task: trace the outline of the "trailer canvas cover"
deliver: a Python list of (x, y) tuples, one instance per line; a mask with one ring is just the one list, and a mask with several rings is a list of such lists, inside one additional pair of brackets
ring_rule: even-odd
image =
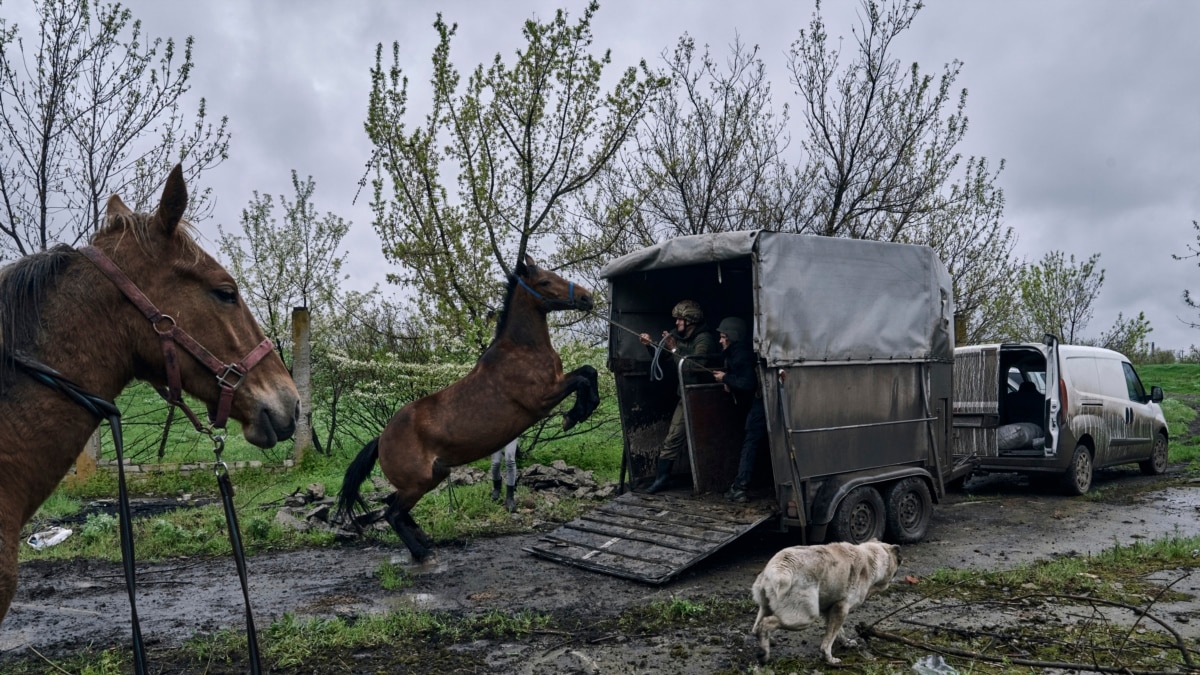
[[(754, 346), (769, 368), (810, 362), (859, 362), (877, 360), (954, 361), (951, 324), (954, 311), (951, 278), (931, 247), (763, 231), (743, 231), (678, 237), (616, 259), (603, 268), (601, 275), (610, 280), (630, 273), (729, 260), (753, 256), (755, 275)], [(620, 307), (620, 297), (612, 298), (614, 308)]]

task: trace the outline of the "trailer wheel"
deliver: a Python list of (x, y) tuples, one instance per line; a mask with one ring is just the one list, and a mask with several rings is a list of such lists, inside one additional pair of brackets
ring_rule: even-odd
[(909, 544), (918, 542), (924, 538), (930, 522), (932, 510), (932, 501), (929, 489), (925, 481), (918, 477), (908, 477), (894, 484), (886, 491), (886, 534), (888, 541), (898, 544)]
[(885, 525), (885, 506), (882, 498), (877, 490), (870, 486), (860, 486), (851, 491), (838, 506), (831, 524), (831, 539), (856, 544), (883, 537)]
[(1063, 487), (1068, 495), (1077, 496), (1086, 494), (1089, 490), (1092, 482), (1094, 469), (1090, 452), (1087, 446), (1081, 444), (1076, 447), (1069, 466), (1062, 478)]

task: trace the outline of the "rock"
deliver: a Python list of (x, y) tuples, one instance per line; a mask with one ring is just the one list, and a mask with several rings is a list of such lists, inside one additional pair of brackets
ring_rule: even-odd
[(283, 527), (296, 531), (303, 532), (307, 531), (311, 528), (307, 522), (297, 518), (288, 511), (282, 509), (276, 513), (275, 522)]
[(323, 504), (309, 510), (303, 517), (305, 521), (310, 521), (316, 519), (326, 524), (329, 520), (329, 514), (331, 510), (331, 506), (327, 504)]
[(325, 498), (326, 489), (323, 483), (313, 483), (308, 485), (306, 490), (309, 501), (319, 501)]

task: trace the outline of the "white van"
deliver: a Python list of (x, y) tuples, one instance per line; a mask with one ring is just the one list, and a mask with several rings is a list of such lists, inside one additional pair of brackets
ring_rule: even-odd
[(1018, 472), (1036, 476), (1058, 475), (1068, 494), (1083, 495), (1090, 489), (1094, 469), (1137, 462), (1144, 474), (1162, 474), (1168, 467), (1168, 428), (1160, 405), (1164, 392), (1156, 385), (1147, 392), (1131, 362), (1118, 352), (1094, 347), (1061, 345), (1050, 335), (1041, 343), (975, 345), (956, 348), (954, 369), (953, 444), (956, 461), (973, 460), (977, 471)]

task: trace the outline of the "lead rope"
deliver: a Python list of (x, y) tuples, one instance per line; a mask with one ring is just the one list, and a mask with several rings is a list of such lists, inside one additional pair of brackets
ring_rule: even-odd
[(650, 381), (662, 381), (664, 378), (664, 372), (660, 362), (660, 357), (665, 348), (666, 335), (655, 345), (654, 355), (651, 362), (650, 369)]
[(122, 560), (130, 605), (135, 675), (147, 675), (145, 649), (136, 607), (135, 570), (131, 517), (123, 460), (123, 441), (120, 410), (111, 402), (89, 393), (48, 366), (23, 356), (14, 356), (14, 361), (37, 381), (46, 386), (63, 392), (74, 402), (93, 414), (108, 421), (113, 437), (118, 466), (118, 505)]
[(233, 501), (234, 492), (227, 466), (221, 457), (224, 447), (224, 430), (213, 434), (215, 460), (214, 469), (221, 494), (228, 527), (229, 537), (240, 582), (244, 600), (247, 629), (248, 653), (252, 675), (259, 675), (261, 671), (259, 651), (248, 586), (248, 578), (243, 546)]
[[(118, 505), (122, 560), (130, 605), (135, 675), (147, 675), (145, 651), (136, 605), (135, 559), (133, 546), (132, 523), (124, 468), (123, 441), (120, 410), (111, 402), (89, 393), (47, 365), (22, 355), (15, 355), (13, 360), (41, 384), (63, 392), (74, 402), (98, 417), (107, 419), (112, 431), (118, 466)], [(213, 438), (215, 459), (214, 468), (222, 498), (232, 549), (244, 599), (247, 627), (248, 653), (252, 675), (261, 675), (260, 656), (249, 593), (244, 549), (233, 501), (234, 492), (227, 466), (220, 457), (224, 447), (224, 430), (199, 429)]]
[[(673, 355), (676, 353), (665, 348), (666, 335), (656, 345), (650, 368), (650, 380), (655, 381), (661, 381), (665, 375), (660, 362), (660, 355), (665, 351)], [(640, 333), (606, 316), (600, 314), (592, 310), (587, 310), (588, 314), (605, 322), (636, 337), (640, 337)], [(709, 372), (716, 372), (716, 368), (709, 367), (701, 363), (694, 361), (689, 365), (693, 368)]]

